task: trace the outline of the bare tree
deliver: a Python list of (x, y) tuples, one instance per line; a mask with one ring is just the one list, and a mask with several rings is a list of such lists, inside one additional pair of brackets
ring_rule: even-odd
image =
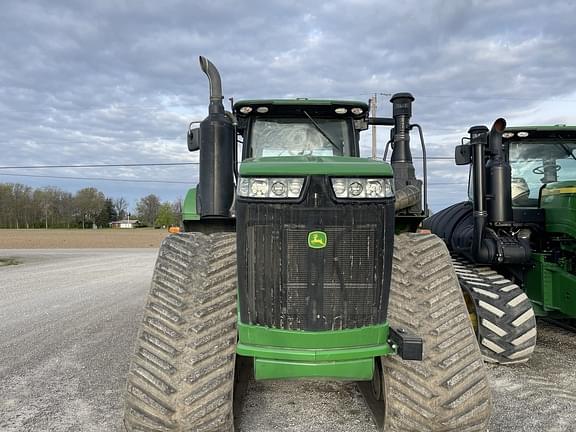
[(6, 228), (11, 228), (13, 220), (13, 201), (12, 184), (0, 184), (0, 226)]
[(90, 187), (79, 190), (74, 197), (74, 201), (78, 216), (82, 223), (82, 227), (85, 228), (85, 223), (88, 222), (95, 224), (96, 216), (100, 214), (105, 204), (105, 198), (104, 194), (95, 188)]
[(1, 214), (0, 218), (1, 222), (0, 222), (3, 227), (14, 228), (20, 228), (21, 220), (22, 195), (21, 192), (23, 190), (24, 186), (20, 184), (15, 184), (9, 183), (1, 185), (0, 190), (0, 210)]
[(175, 224), (177, 225), (181, 225), (182, 223), (182, 200), (181, 198), (177, 198), (172, 204), (172, 209), (175, 219)]
[(53, 204), (52, 200), (53, 198), (51, 192), (48, 188), (43, 188), (34, 190), (32, 200), (35, 211), (35, 215), (37, 220), (42, 220), (44, 228), (48, 230), (48, 221), (49, 217), (53, 211)]
[(160, 205), (160, 201), (159, 197), (153, 194), (150, 194), (139, 200), (136, 207), (137, 212), (139, 220), (145, 224), (149, 226), (154, 226), (159, 211)]
[(59, 219), (63, 227), (70, 228), (71, 223), (74, 221), (74, 198), (72, 194), (67, 192), (61, 191), (59, 197)]
[(128, 204), (126, 200), (122, 197), (113, 200), (113, 206), (119, 220), (122, 220), (126, 218), (127, 214)]
[(21, 184), (13, 184), (12, 189), (13, 211), (15, 220), (16, 228), (20, 228), (24, 226), (28, 229), (30, 227), (32, 207), (32, 188)]

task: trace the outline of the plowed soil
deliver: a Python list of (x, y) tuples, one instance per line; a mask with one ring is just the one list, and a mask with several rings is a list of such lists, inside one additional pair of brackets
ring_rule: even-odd
[(49, 230), (38, 229), (28, 230), (24, 229), (18, 230), (12, 230), (4, 229), (0, 230), (0, 249), (63, 249), (72, 248), (76, 249), (89, 248), (158, 248), (161, 242), (169, 232), (163, 229), (142, 229), (103, 229)]

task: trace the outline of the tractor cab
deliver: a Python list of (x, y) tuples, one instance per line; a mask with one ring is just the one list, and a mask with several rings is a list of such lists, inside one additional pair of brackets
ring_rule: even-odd
[[(502, 134), (502, 143), (503, 157), (509, 165), (511, 175), (510, 180), (511, 202), (513, 208), (539, 207), (539, 202), (542, 191), (559, 182), (574, 181), (576, 177), (576, 127), (559, 125), (539, 127), (530, 126), (526, 127), (508, 127)], [(474, 201), (473, 164), (470, 168), (470, 180), (468, 190), (469, 201)], [(516, 212), (520, 216), (526, 214), (524, 211)], [(484, 161), (488, 161), (490, 154), (486, 154)], [(515, 215), (514, 220), (518, 219)]]
[(507, 128), (503, 135), (503, 144), (509, 157), (512, 174), (511, 178), (512, 206), (517, 207), (537, 207), (541, 191), (548, 186), (558, 182), (573, 181), (576, 177), (576, 128), (560, 126), (553, 127), (527, 128), (523, 127)]
[(368, 106), (363, 102), (300, 99), (291, 100), (272, 100), (240, 101), (234, 104), (234, 113), (238, 120), (238, 130), (244, 139), (243, 159), (250, 158), (292, 156), (359, 156), (359, 132), (368, 128)]

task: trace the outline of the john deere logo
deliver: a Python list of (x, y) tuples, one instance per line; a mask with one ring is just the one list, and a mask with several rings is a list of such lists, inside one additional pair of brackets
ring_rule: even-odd
[(310, 248), (317, 249), (321, 249), (326, 247), (327, 243), (327, 236), (325, 232), (321, 231), (313, 231), (308, 234), (308, 245)]

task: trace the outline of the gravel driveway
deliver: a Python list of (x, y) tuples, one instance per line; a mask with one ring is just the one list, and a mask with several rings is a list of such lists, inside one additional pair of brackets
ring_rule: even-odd
[[(0, 258), (16, 257), (22, 264), (0, 267), (0, 432), (39, 431), (118, 431), (122, 412), (121, 396), (134, 338), (147, 292), (157, 251), (153, 249), (95, 250), (0, 250)], [(576, 431), (576, 335), (549, 325), (541, 324), (536, 354), (528, 364), (505, 367), (488, 367), (494, 392), (494, 413), (490, 431)], [(239, 426), (240, 431), (262, 432), (277, 431), (309, 432), (332, 431), (376, 431), (358, 391), (352, 383), (308, 382), (250, 382)]]

